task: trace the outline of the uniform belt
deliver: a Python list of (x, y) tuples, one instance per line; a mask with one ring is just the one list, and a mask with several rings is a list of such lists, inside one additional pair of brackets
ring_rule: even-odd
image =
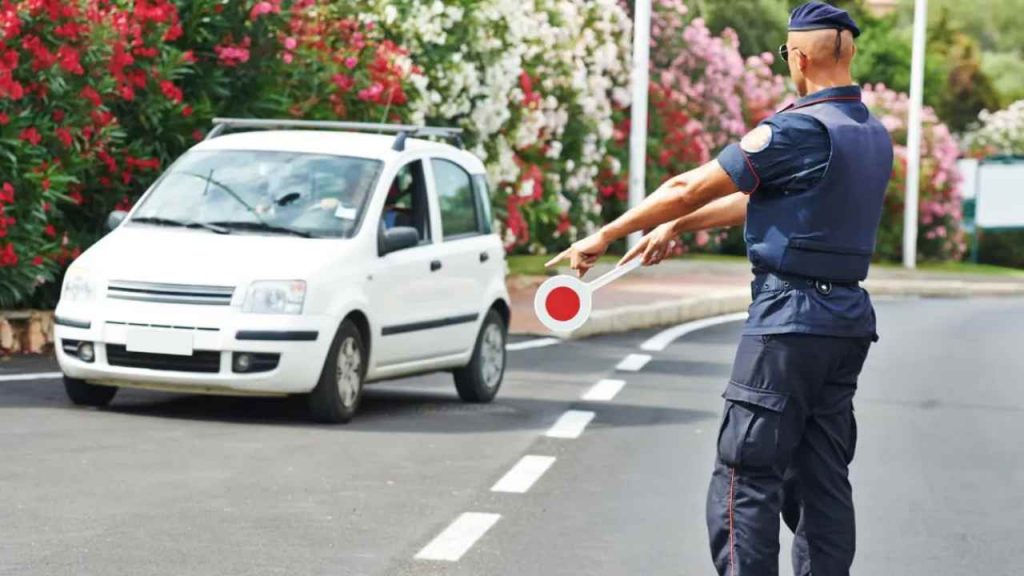
[(757, 274), (751, 285), (753, 297), (765, 292), (780, 292), (793, 289), (800, 290), (814, 289), (821, 294), (827, 296), (837, 287), (854, 289), (860, 286), (858, 282), (837, 282), (828, 280), (786, 275), (781, 275), (770, 273)]

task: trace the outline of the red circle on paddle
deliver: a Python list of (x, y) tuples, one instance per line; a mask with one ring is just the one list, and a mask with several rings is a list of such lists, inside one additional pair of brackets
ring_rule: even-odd
[(554, 319), (560, 322), (568, 321), (574, 318), (579, 312), (581, 303), (579, 295), (575, 291), (568, 287), (562, 286), (554, 289), (547, 295), (545, 306), (547, 313)]

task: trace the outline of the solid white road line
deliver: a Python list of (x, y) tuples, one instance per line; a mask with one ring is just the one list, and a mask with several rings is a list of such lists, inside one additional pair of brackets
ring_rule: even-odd
[(24, 373), (4, 375), (0, 375), (0, 382), (15, 381), (22, 381), (46, 379), (58, 379), (63, 377), (63, 373), (59, 372), (47, 372), (43, 373)]
[(517, 351), (550, 346), (559, 344), (561, 340), (557, 338), (540, 338), (521, 342), (511, 343), (506, 345), (506, 350), (511, 351)]
[(652, 357), (646, 354), (629, 354), (616, 366), (616, 370), (625, 371), (636, 372), (640, 370), (650, 361)]
[(545, 436), (556, 438), (566, 438), (571, 439), (578, 438), (595, 415), (593, 411), (585, 411), (569, 410), (564, 413), (547, 432)]
[(496, 514), (467, 512), (461, 515), (440, 534), (420, 551), (415, 557), (417, 559), (456, 562), (500, 519), (500, 515)]
[(557, 458), (548, 456), (526, 455), (490, 489), (494, 492), (523, 493), (528, 491), (532, 486), (555, 462)]
[(749, 315), (745, 312), (736, 313), (713, 317), (685, 323), (666, 329), (647, 340), (639, 347), (643, 350), (657, 352), (663, 351), (675, 340), (695, 331), (717, 325), (745, 320)]
[(583, 395), (582, 399), (588, 401), (611, 401), (626, 384), (625, 380), (605, 379), (598, 382), (587, 392)]

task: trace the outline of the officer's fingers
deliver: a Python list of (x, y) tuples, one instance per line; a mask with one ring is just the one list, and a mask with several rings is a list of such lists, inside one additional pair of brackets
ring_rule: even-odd
[(638, 244), (629, 250), (627, 252), (619, 261), (618, 265), (624, 264), (635, 258), (646, 250), (649, 240), (648, 238), (643, 238)]
[(545, 267), (550, 267), (559, 262), (567, 257), (572, 253), (573, 249), (570, 247), (553, 258), (545, 263)]

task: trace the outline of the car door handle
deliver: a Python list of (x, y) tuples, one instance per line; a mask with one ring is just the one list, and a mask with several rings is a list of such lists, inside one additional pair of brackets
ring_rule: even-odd
[(435, 271), (439, 270), (442, 266), (442, 264), (440, 260), (433, 260), (430, 264), (430, 268), (432, 272)]
[(490, 256), (488, 252), (484, 251), (479, 254), (479, 261), (482, 263), (486, 262), (489, 260)]

